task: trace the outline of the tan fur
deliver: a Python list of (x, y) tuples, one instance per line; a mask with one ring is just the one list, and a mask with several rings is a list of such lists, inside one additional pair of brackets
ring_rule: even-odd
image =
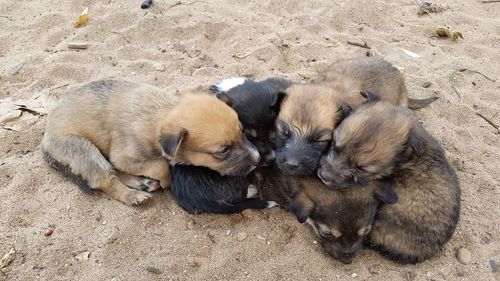
[(315, 83), (320, 83), (325, 84), (332, 88), (334, 92), (340, 95), (348, 105), (354, 108), (358, 106), (364, 101), (359, 95), (360, 91), (371, 91), (378, 95), (381, 99), (397, 105), (408, 106), (408, 95), (403, 76), (398, 69), (382, 58), (360, 57), (358, 58), (340, 60), (319, 70), (319, 77), (315, 79)]
[(324, 85), (304, 85), (298, 84), (292, 86), (287, 89), (287, 95), (281, 106), (281, 109), (278, 118), (292, 125), (292, 130), (296, 131), (297, 135), (303, 135), (321, 129), (333, 130), (336, 121), (340, 118), (341, 112), (335, 109), (340, 107), (341, 103), (341, 99), (331, 88)]
[(213, 96), (188, 92), (182, 94), (168, 93), (156, 87), (115, 80), (100, 80), (88, 84), (68, 94), (49, 116), (44, 137), (42, 141), (42, 149), (55, 161), (70, 168), (71, 173), (83, 178), (91, 188), (101, 190), (108, 194), (114, 199), (130, 204), (137, 204), (152, 196), (148, 193), (128, 188), (138, 188), (144, 176), (159, 181), (163, 189), (170, 185), (169, 165), (159, 141), (167, 134), (176, 134), (183, 130), (187, 131), (176, 154), (172, 160), (210, 167), (216, 170), (235, 163), (221, 164), (219, 160), (210, 155), (227, 144), (232, 144), (234, 150), (247, 149), (243, 143), (241, 127), (236, 114), (231, 108)]
[[(394, 180), (394, 187), (399, 199), (395, 205), (384, 205), (379, 212), (378, 218), (373, 227), (370, 238), (376, 248), (389, 258), (404, 262), (418, 262), (435, 255), (444, 243), (450, 239), (458, 220), (460, 207), (460, 187), (455, 173), (448, 163), (441, 145), (423, 129), (419, 122), (409, 110), (384, 102), (377, 102), (364, 105), (350, 115), (335, 132), (335, 139), (339, 153), (337, 158), (326, 160), (337, 169), (344, 169), (345, 163), (356, 163), (362, 166), (371, 166), (368, 170), (375, 178), (382, 177)], [(330, 174), (328, 178), (340, 178)]]

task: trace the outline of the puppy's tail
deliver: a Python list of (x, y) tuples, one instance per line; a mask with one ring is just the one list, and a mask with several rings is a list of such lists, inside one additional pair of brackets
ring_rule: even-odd
[(440, 98), (438, 97), (430, 97), (432, 98), (419, 99), (409, 98), (408, 101), (408, 106), (409, 108), (414, 110), (419, 109), (426, 107), (438, 99)]
[(86, 192), (90, 193), (95, 191), (95, 190), (91, 188), (86, 180), (79, 176), (72, 173), (70, 168), (69, 167), (69, 166), (64, 165), (51, 156), (48, 152), (44, 151), (43, 152), (43, 157), (46, 162), (52, 167), (59, 172), (65, 177), (75, 184), (81, 189)]

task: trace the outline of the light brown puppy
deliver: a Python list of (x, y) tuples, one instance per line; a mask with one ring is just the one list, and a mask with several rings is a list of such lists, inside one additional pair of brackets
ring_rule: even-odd
[(160, 187), (167, 188), (170, 184), (169, 161), (208, 167), (224, 175), (247, 175), (257, 164), (260, 157), (254, 146), (249, 143), (242, 133), (242, 127), (234, 110), (213, 96), (188, 92), (182, 94), (168, 93), (156, 87), (117, 80), (100, 80), (88, 84), (68, 94), (48, 117), (45, 134), (42, 141), (42, 147), (45, 159), (53, 166), (72, 179), (81, 187), (88, 190), (94, 189), (103, 191), (113, 198), (127, 204), (137, 204), (152, 196), (145, 191), (152, 191)]
[[(382, 58), (359, 58), (339, 61), (328, 67), (313, 84), (299, 85), (293, 85), (286, 90), (276, 124), (277, 130), (277, 138), (276, 161), (280, 168), (289, 174), (300, 175), (311, 175), (316, 170), (320, 157), (327, 148), (333, 131), (350, 110), (377, 96), (381, 99), (397, 105), (408, 106), (407, 92), (402, 74), (393, 66)], [(425, 106), (432, 102), (435, 98), (424, 100), (411, 100), (415, 108)]]
[(459, 218), (461, 192), (458, 179), (454, 170), (450, 167), (440, 143), (425, 131), (411, 111), (402, 107), (379, 101), (366, 103), (351, 113), (335, 131), (330, 151), (322, 159), (318, 174), (331, 189), (364, 189), (363, 185), (376, 179), (382, 179), (393, 182), (398, 201), (395, 205), (385, 205), (381, 207), (369, 237), (373, 247), (386, 257), (404, 263), (415, 263), (434, 256), (452, 236)]

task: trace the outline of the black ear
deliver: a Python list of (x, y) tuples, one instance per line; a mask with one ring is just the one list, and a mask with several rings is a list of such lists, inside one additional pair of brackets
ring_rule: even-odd
[(412, 128), (409, 133), (407, 142), (408, 146), (412, 149), (414, 154), (418, 157), (421, 155), (424, 147), (423, 141), (422, 139), (416, 131), (415, 128)]
[(271, 105), (270, 106), (278, 111), (280, 111), (279, 110), (281, 106), (282, 101), (283, 101), (287, 94), (284, 92), (276, 92), (278, 93), (274, 93), (271, 101)]
[(366, 99), (366, 102), (369, 102), (380, 101), (380, 97), (376, 94), (370, 91), (368, 91), (364, 90), (366, 91), (361, 91), (360, 94), (362, 96)]
[(182, 128), (177, 131), (178, 132), (169, 133), (165, 134), (160, 137), (160, 144), (164, 152), (167, 159), (170, 160), (174, 159), (182, 142), (184, 138), (187, 134), (188, 133), (186, 129)]
[(398, 197), (393, 188), (393, 184), (388, 182), (384, 182), (383, 185), (380, 190), (375, 191), (375, 196), (383, 202), (389, 204), (394, 204), (398, 201)]
[(232, 102), (229, 96), (224, 92), (218, 92), (220, 93), (216, 93), (216, 97), (220, 100), (227, 104), (228, 106), (232, 106)]

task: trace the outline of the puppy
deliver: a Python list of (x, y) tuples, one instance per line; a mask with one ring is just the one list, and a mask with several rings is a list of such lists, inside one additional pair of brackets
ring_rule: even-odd
[(177, 203), (187, 211), (192, 214), (197, 214), (205, 212), (210, 213), (221, 213), (225, 214), (241, 212), (246, 209), (257, 209), (270, 208), (276, 205), (273, 201), (265, 201), (255, 198), (258, 191), (256, 187), (250, 184), (250, 181), (245, 176), (222, 176), (218, 173), (208, 168), (183, 165), (176, 165), (172, 167), (172, 184), (171, 191)]
[(88, 84), (68, 94), (48, 117), (45, 133), (41, 144), (45, 159), (53, 166), (65, 175), (70, 175), (80, 187), (86, 190), (100, 190), (106, 193), (112, 198), (127, 204), (139, 204), (151, 196), (147, 191), (153, 191), (160, 186), (166, 189), (170, 184), (169, 162), (206, 166), (224, 175), (244, 176), (255, 168), (261, 158), (256, 149), (243, 134), (242, 127), (234, 110), (215, 97), (187, 92), (181, 95), (166, 92), (156, 87), (115, 80), (100, 80)]
[(290, 81), (279, 78), (269, 78), (259, 82), (254, 81), (243, 78), (229, 78), (211, 86), (210, 90), (216, 94), (218, 98), (222, 100), (232, 107), (237, 113), (239, 119), (243, 126), (246, 137), (256, 146), (262, 158), (261, 165), (269, 165), (274, 159), (275, 128), (274, 124), (280, 109), (281, 102), (284, 96), (284, 91), (293, 84)]
[[(217, 213), (236, 213), (248, 208), (258, 209), (274, 207), (274, 202), (268, 202), (253, 198), (256, 194), (256, 188), (250, 185), (249, 178), (242, 176), (223, 176), (212, 170), (196, 166), (181, 165), (172, 167), (172, 193), (178, 204), (191, 213), (200, 213), (204, 212)], [(231, 78), (222, 81), (210, 87), (210, 91), (216, 94), (218, 98), (232, 107), (236, 112), (240, 121), (242, 122), (245, 134), (250, 141), (256, 146), (262, 158), (259, 166), (263, 167), (269, 165), (274, 159), (274, 122), (279, 110), (279, 106), (281, 98), (280, 92), (290, 85), (289, 81), (277, 78), (271, 78), (258, 82), (253, 81), (242, 78)]]
[[(330, 70), (324, 72), (323, 76), (317, 79), (317, 83), (306, 85), (293, 85), (286, 90), (284, 99), (276, 122), (277, 134), (276, 160), (279, 167), (289, 174), (298, 175), (312, 175), (317, 168), (321, 155), (327, 150), (333, 130), (348, 113), (352, 109), (371, 99), (375, 95), (386, 101), (403, 106), (408, 104), (407, 92), (402, 75), (398, 70), (385, 60), (372, 58), (359, 58), (340, 61), (332, 66)], [(436, 99), (429, 99), (427, 104)]]
[(377, 181), (370, 182), (361, 188), (339, 191), (331, 190), (315, 177), (291, 177), (277, 171), (265, 175), (257, 185), (262, 199), (275, 201), (282, 207), (296, 215), (299, 222), (308, 222), (313, 228), (320, 239), (322, 247), (328, 255), (345, 263), (351, 263), (353, 259), (360, 251), (366, 238), (370, 231), (377, 212), (382, 202), (393, 204), (398, 200), (390, 184)]
[(321, 161), (318, 175), (332, 190), (358, 188), (376, 179), (382, 179), (393, 182), (395, 191), (398, 197), (398, 203), (381, 207), (369, 237), (372, 247), (388, 258), (403, 263), (416, 263), (436, 255), (440, 249), (452, 236), (459, 218), (461, 192), (458, 179), (454, 171), (450, 166), (438, 141), (425, 131), (413, 114), (408, 109), (385, 102), (378, 101), (364, 104), (343, 121), (335, 131), (330, 151)]

